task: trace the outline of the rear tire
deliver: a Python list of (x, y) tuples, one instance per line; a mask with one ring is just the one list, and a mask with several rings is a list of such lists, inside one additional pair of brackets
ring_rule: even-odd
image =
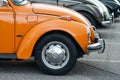
[(76, 63), (77, 57), (77, 49), (73, 41), (67, 36), (63, 34), (55, 33), (53, 34), (49, 34), (45, 36), (37, 42), (36, 46), (35, 47), (35, 59), (38, 66), (42, 72), (47, 74), (54, 75), (62, 75), (67, 73), (72, 70), (72, 69)]

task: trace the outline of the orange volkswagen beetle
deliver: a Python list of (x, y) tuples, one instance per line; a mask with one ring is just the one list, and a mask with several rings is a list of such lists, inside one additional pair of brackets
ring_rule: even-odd
[(74, 66), (76, 62), (77, 58), (78, 58), (85, 54), (88, 54), (93, 51), (99, 51), (99, 53), (103, 53), (105, 46), (104, 40), (99, 38), (98, 34), (95, 30), (87, 20), (87, 19), (78, 13), (72, 10), (66, 8), (55, 6), (56, 5), (40, 4), (30, 3), (29, 1), (25, 0), (0, 0), (0, 51), (0, 58), (10, 58), (15, 59), (13, 58), (25, 60), (31, 58), (29, 57), (34, 56), (37, 64), (41, 71), (47, 74), (57, 75), (61, 75), (66, 73), (70, 71)]

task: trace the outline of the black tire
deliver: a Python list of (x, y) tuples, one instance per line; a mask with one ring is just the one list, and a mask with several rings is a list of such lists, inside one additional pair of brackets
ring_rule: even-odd
[(92, 25), (96, 27), (98, 26), (96, 19), (93, 17), (94, 16), (89, 13), (85, 12), (78, 12), (80, 13), (87, 18)]
[[(63, 34), (55, 33), (54, 34), (50, 34), (45, 36), (36, 43), (38, 44), (36, 44), (34, 53), (35, 55), (35, 59), (38, 66), (42, 72), (50, 75), (62, 75), (67, 73), (72, 70), (72, 69), (76, 63), (77, 57), (77, 49), (73, 41), (67, 36)], [(61, 47), (60, 46), (60, 50), (61, 48), (65, 50), (63, 51), (66, 51), (66, 54), (65, 52), (64, 54), (65, 60), (59, 60), (62, 61), (58, 64), (57, 62), (55, 65), (54, 61), (55, 62), (61, 57), (58, 57), (58, 58), (54, 60), (50, 60), (51, 55), (52, 55), (52, 59), (53, 57), (55, 53), (55, 52), (51, 54), (50, 52), (49, 54), (47, 53), (51, 48), (52, 50), (51, 46), (53, 46), (54, 50), (56, 47), (56, 45), (60, 45)], [(56, 54), (59, 56), (63, 56), (62, 51), (60, 54)], [(54, 41), (55, 43), (52, 45), (52, 44)], [(69, 51), (68, 53), (67, 51)], [(68, 58), (69, 56), (69, 60)], [(54, 66), (53, 64), (54, 62)], [(49, 65), (51, 66), (48, 66)]]

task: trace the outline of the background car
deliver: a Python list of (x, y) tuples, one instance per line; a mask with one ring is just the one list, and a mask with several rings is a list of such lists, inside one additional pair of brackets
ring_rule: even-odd
[(104, 5), (101, 5), (105, 8), (102, 8), (100, 4), (96, 2), (99, 2), (98, 1), (94, 2), (96, 1), (90, 0), (30, 0), (33, 2), (38, 2), (42, 3), (53, 4), (61, 6), (66, 6), (64, 7), (70, 8), (80, 13), (86, 17), (91, 23), (92, 25), (96, 26), (96, 27), (101, 25), (108, 26), (113, 22), (113, 16), (111, 13), (110, 15), (107, 9)]
[(113, 0), (98, 0), (100, 1), (107, 7), (110, 13), (114, 13), (114, 18), (115, 18), (119, 17), (120, 13), (120, 5), (118, 4)]
[(120, 3), (120, 0), (116, 0), (119, 1)]
[(102, 24), (105, 24), (103, 25), (107, 24), (109, 27), (111, 23), (114, 22), (114, 17), (113, 19), (114, 15), (113, 13), (109, 13), (109, 12), (105, 5), (99, 1), (97, 0), (76, 0), (82, 2), (86, 4), (94, 5), (103, 13), (104, 19), (102, 20), (104, 20)]

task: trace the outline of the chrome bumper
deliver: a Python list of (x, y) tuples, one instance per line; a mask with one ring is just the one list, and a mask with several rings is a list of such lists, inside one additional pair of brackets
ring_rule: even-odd
[(96, 33), (96, 38), (94, 43), (87, 46), (88, 53), (89, 52), (93, 52), (98, 51), (98, 53), (103, 53), (105, 49), (105, 42), (102, 38), (101, 40), (98, 33)]
[(100, 23), (104, 26), (111, 26), (112, 23), (114, 23), (114, 13), (112, 13), (108, 20), (104, 21), (103, 21)]

